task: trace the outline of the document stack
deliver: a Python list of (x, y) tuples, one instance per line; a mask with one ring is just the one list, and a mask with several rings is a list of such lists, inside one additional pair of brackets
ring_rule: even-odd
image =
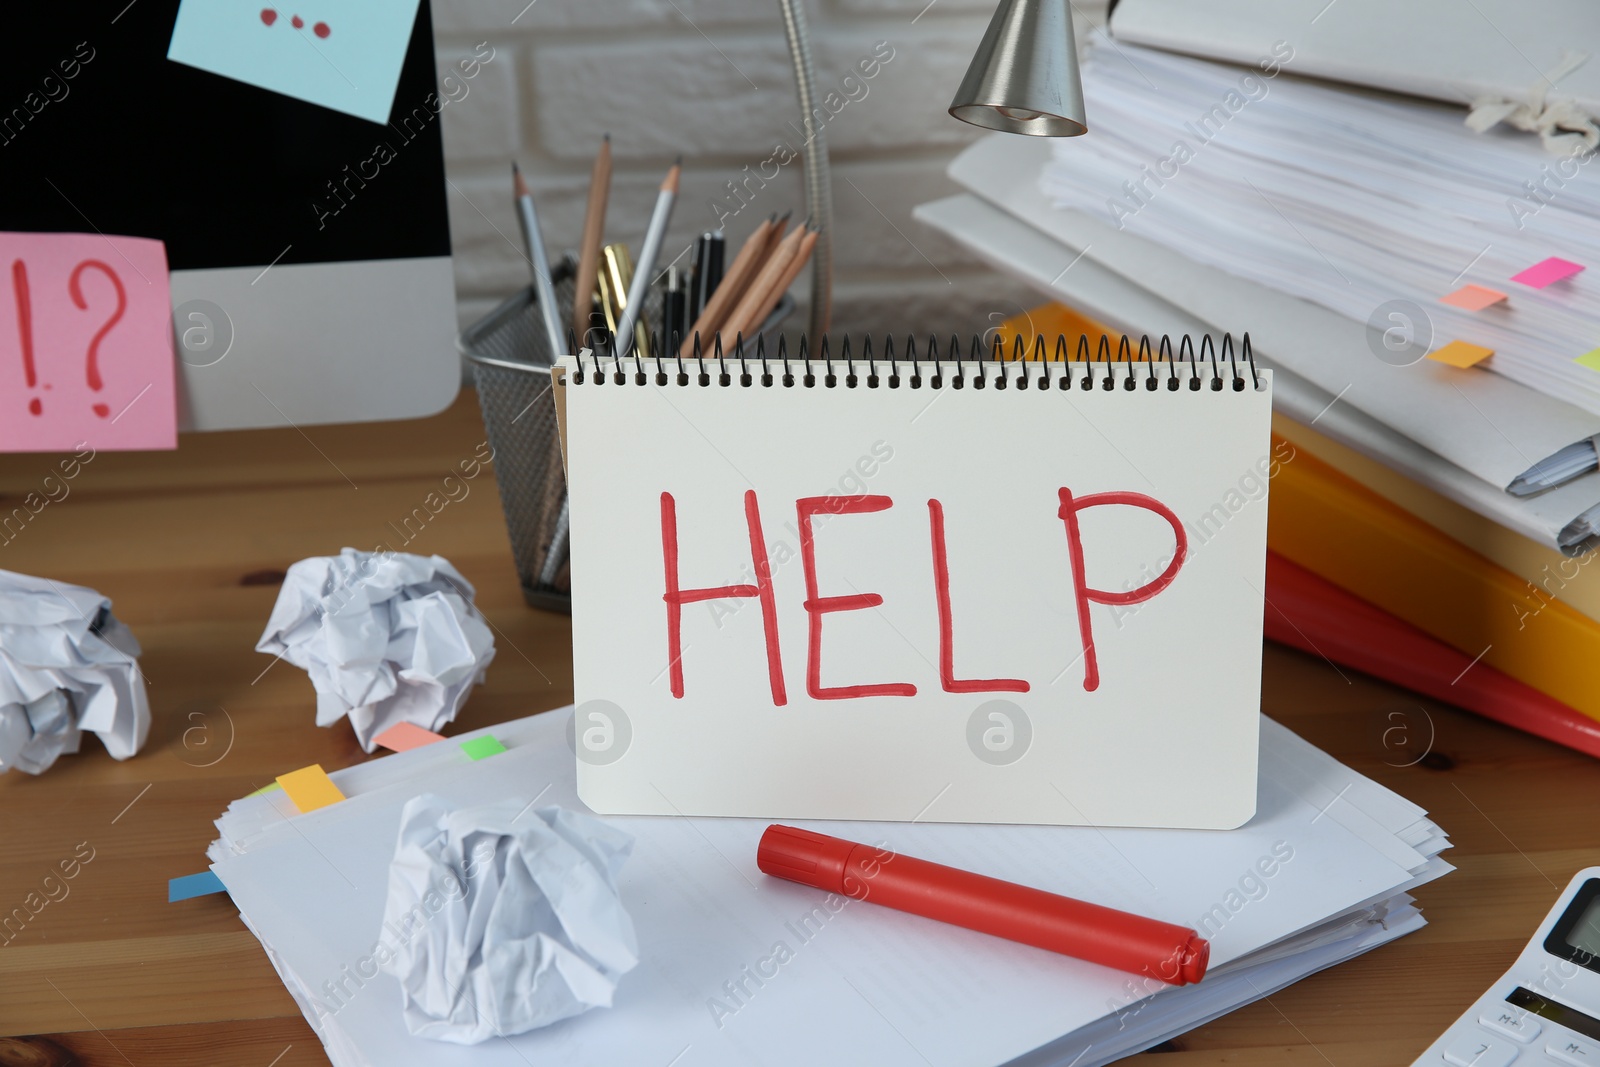
[[(1385, 36), (1385, 19), (1414, 16), (1364, 1), (1334, 8), (1312, 28), (1277, 39), (1271, 25), (1294, 14), (1247, 0), (1218, 4), (1207, 34), (1178, 32), (1201, 14), (1161, 0), (1128, 0), (1087, 50), (1084, 81), (1091, 133), (1059, 143), (991, 136), (962, 153), (949, 172), (969, 192), (918, 208), (918, 216), (1064, 304), (1132, 336), (1225, 330), (1250, 335), (1256, 359), (1275, 368), (1274, 427), (1294, 457), (1275, 480), (1268, 544), (1273, 553), (1391, 619), (1457, 664), (1437, 686), (1386, 658), (1376, 639), (1341, 660), (1600, 756), (1600, 677), (1586, 668), (1600, 653), (1600, 584), (1588, 573), (1600, 532), (1600, 479), (1594, 442), (1600, 431), (1600, 275), (1581, 269), (1600, 241), (1600, 196), (1585, 175), (1596, 138), (1580, 119), (1539, 136), (1499, 126), (1478, 132), (1466, 125), (1469, 99), (1447, 105), (1463, 42), (1441, 29), (1440, 53), (1416, 58), (1431, 73), (1384, 68), (1385, 46), (1364, 52), (1352, 42)], [(1530, 61), (1572, 42), (1551, 31), (1538, 41), (1473, 38), (1476, 62), (1500, 86)], [(1493, 354), (1468, 367), (1442, 361), (1453, 341)], [(1354, 80), (1435, 97), (1401, 96), (1347, 83)], [(1229, 62), (1165, 52), (1133, 41), (1209, 54)], [(1551, 107), (1569, 83), (1543, 85)], [(1594, 87), (1587, 71), (1569, 82)]]
[[(508, 800), (583, 809), (575, 790), (571, 709), (560, 709), (332, 772), (345, 800), (302, 815), (280, 790), (240, 799), (220, 819), (210, 857), (215, 871), (338, 1067), (632, 1063), (695, 1065), (798, 1065), (837, 1061), (914, 1065), (1053, 1064), (1095, 1067), (1152, 1045), (1423, 926), (1409, 891), (1452, 869), (1438, 856), (1449, 842), (1422, 810), (1263, 717), (1259, 813), (1243, 828), (1227, 832), (906, 823), (805, 823), (806, 827), (1191, 927), (1211, 941), (1211, 970), (1201, 983), (1180, 988), (768, 877), (755, 866), (762, 820), (633, 816), (607, 820), (637, 838), (619, 888), (637, 929), (641, 962), (618, 986), (614, 1005), (520, 1035), (464, 1048), (409, 1035), (402, 1019), (400, 987), (374, 960), (398, 935), (384, 927), (385, 887), (403, 805), (421, 792), (461, 805)], [(453, 742), (489, 733), (508, 750), (475, 763)]]

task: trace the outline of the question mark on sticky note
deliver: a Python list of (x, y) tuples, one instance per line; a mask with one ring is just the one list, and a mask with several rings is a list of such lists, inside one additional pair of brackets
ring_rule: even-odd
[[(95, 334), (90, 342), (86, 357), (86, 381), (91, 390), (99, 392), (104, 388), (104, 383), (99, 366), (99, 347), (102, 341), (121, 319), (127, 307), (126, 293), (119, 276), (108, 264), (96, 259), (86, 259), (75, 267), (69, 279), (69, 292), (74, 303), (80, 310), (87, 310), (89, 305), (83, 293), (81, 282), (82, 274), (90, 268), (98, 269), (112, 282), (117, 298), (116, 309)], [(103, 403), (94, 403), (93, 408), (94, 413), (103, 418), (110, 416), (110, 407)]]

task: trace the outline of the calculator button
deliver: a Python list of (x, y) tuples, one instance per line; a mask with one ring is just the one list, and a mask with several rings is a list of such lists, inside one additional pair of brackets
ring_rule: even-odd
[(1491, 1031), (1525, 1044), (1531, 1042), (1542, 1031), (1539, 1022), (1529, 1014), (1508, 1009), (1482, 1015), (1478, 1020), (1479, 1025)]
[(1553, 1036), (1546, 1045), (1545, 1050), (1547, 1054), (1563, 1064), (1571, 1064), (1580, 1067), (1593, 1067), (1600, 1064), (1600, 1048), (1589, 1042), (1571, 1037)]
[(1442, 1053), (1444, 1062), (1460, 1067), (1507, 1067), (1517, 1059), (1518, 1048), (1477, 1032), (1460, 1036), (1446, 1047)]
[(1445, 1062), (1460, 1067), (1506, 1067), (1517, 1059), (1517, 1049), (1482, 1033), (1464, 1033), (1445, 1047)]

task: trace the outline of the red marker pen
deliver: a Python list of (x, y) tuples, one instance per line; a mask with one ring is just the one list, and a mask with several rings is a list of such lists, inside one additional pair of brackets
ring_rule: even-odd
[(1115, 968), (1147, 975), (1178, 986), (1201, 981), (1209, 959), (1209, 943), (1193, 930), (1028, 887), (797, 828), (773, 824), (763, 834), (758, 848), (757, 865), (766, 874)]

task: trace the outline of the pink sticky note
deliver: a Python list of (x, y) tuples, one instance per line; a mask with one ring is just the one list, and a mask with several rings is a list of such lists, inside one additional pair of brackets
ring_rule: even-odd
[(1550, 257), (1512, 276), (1511, 280), (1535, 288), (1543, 288), (1555, 282), (1571, 277), (1584, 270), (1585, 266), (1557, 257)]
[(1507, 299), (1507, 293), (1474, 284), (1469, 284), (1441, 298), (1439, 302), (1471, 311), (1477, 311)]
[(159, 449), (176, 448), (176, 392), (168, 268), (162, 241), (100, 234), (0, 233), (0, 452)]
[(401, 752), (444, 740), (442, 736), (408, 722), (400, 722), (375, 736), (374, 740), (377, 744), (396, 752)]

